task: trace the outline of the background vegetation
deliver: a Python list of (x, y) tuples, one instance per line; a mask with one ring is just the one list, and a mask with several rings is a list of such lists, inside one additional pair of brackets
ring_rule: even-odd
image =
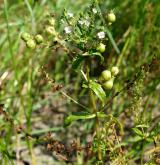
[[(51, 142), (63, 144), (72, 148), (74, 144), (81, 146), (86, 146), (93, 141), (93, 130), (94, 120), (82, 120), (74, 122), (70, 127), (63, 128), (64, 118), (73, 112), (83, 110), (83, 108), (75, 103), (75, 100), (79, 103), (86, 105), (88, 99), (88, 95), (85, 89), (82, 90), (82, 76), (72, 71), (72, 64), (69, 57), (63, 50), (58, 47), (45, 48), (39, 47), (35, 51), (28, 49), (20, 37), (22, 32), (28, 32), (31, 34), (35, 34), (43, 32), (43, 21), (47, 13), (54, 13), (56, 20), (56, 27), (57, 31), (61, 31), (61, 18), (64, 8), (76, 15), (81, 12), (85, 11), (90, 3), (88, 0), (34, 0), (5, 0), (0, 2), (0, 105), (0, 164), (27, 164), (38, 165), (43, 164), (54, 165), (70, 163), (71, 164), (96, 164), (96, 161), (89, 157), (83, 149), (78, 155), (77, 150), (69, 156), (65, 154), (57, 154), (57, 150), (50, 150)], [(104, 69), (118, 64), (120, 72), (113, 89), (107, 96), (105, 113), (113, 115), (123, 128), (123, 132), (111, 124), (107, 141), (107, 145), (105, 163), (116, 165), (123, 164), (160, 164), (160, 43), (160, 0), (106, 0), (101, 5), (102, 9), (107, 12), (113, 9), (117, 18), (115, 23), (110, 27), (113, 37), (121, 53), (117, 54), (110, 43), (106, 47), (106, 51), (103, 55), (105, 59), (104, 65), (100, 65), (94, 60), (92, 64), (93, 70), (91, 75), (97, 77)], [(65, 98), (59, 90), (55, 91), (52, 86), (51, 79), (58, 83), (63, 85), (63, 90), (68, 94)], [(70, 97), (75, 99), (74, 101)]]

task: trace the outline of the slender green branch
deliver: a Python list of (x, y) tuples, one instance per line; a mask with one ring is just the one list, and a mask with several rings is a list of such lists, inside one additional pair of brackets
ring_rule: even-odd
[(14, 57), (13, 52), (12, 44), (10, 34), (9, 20), (8, 13), (8, 5), (7, 0), (4, 0), (4, 12), (7, 28), (7, 35), (9, 46), (9, 50), (10, 54), (13, 64), (13, 70), (15, 70), (15, 77), (17, 81), (16, 63), (16, 61)]
[(28, 0), (25, 0), (25, 2), (30, 13), (31, 17), (32, 29), (35, 34), (36, 31), (35, 20), (34, 13)]
[(89, 110), (90, 109), (85, 106), (81, 104), (77, 101), (65, 93), (66, 92), (61, 91), (59, 92), (70, 100), (74, 102), (74, 103), (87, 110), (88, 112)]
[(119, 67), (121, 63), (125, 53), (127, 49), (130, 42), (130, 38), (128, 38), (125, 44), (119, 57), (116, 65), (117, 66)]
[(103, 23), (105, 27), (105, 30), (111, 43), (117, 54), (120, 54), (120, 51), (117, 45), (114, 40), (112, 35), (107, 26), (105, 19), (103, 17), (101, 9), (99, 5), (99, 2), (96, 0), (95, 0), (96, 4), (96, 6), (99, 12), (99, 16)]
[[(93, 109), (93, 110), (92, 114), (93, 113), (96, 115), (95, 126), (96, 135), (98, 140), (98, 152), (97, 154), (98, 160), (102, 160), (102, 157), (101, 148), (99, 144), (101, 143), (99, 143), (100, 141), (100, 133), (99, 120), (97, 112), (96, 102), (92, 89), (89, 88), (89, 92), (90, 102), (91, 109)], [(87, 78), (89, 84), (90, 81), (89, 71), (90, 72), (89, 66), (89, 62), (87, 61), (86, 71), (87, 73)]]

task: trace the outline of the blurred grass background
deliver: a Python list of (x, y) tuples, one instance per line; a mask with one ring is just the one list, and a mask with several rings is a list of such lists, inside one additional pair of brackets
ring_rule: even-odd
[[(62, 83), (67, 90), (74, 91), (71, 96), (75, 97), (80, 89), (79, 85), (80, 81), (80, 77), (75, 77), (68, 66), (67, 57), (60, 52), (56, 53), (50, 49), (40, 49), (35, 52), (28, 50), (20, 38), (20, 34), (25, 31), (34, 34), (43, 31), (41, 23), (46, 13), (50, 12), (56, 14), (57, 22), (57, 31), (60, 24), (60, 17), (64, 8), (76, 14), (84, 10), (89, 4), (89, 0), (32, 0), (5, 0), (0, 2), (0, 104), (4, 104), (4, 109), (11, 118), (10, 122), (4, 122), (3, 116), (0, 116), (0, 140), (1, 164), (9, 165), (10, 157), (14, 157), (19, 155), (19, 149), (28, 146), (28, 150), (31, 154), (31, 158), (27, 152), (26, 161), (30, 161), (32, 156), (32, 164), (35, 164), (34, 159), (39, 160), (43, 157), (37, 158), (33, 145), (29, 140), (24, 141), (22, 136), (17, 134), (15, 128), (20, 125), (26, 128), (28, 133), (36, 135), (40, 135), (49, 131), (56, 132), (58, 130), (59, 134), (54, 134), (58, 139), (63, 140), (78, 137), (78, 133), (72, 134), (72, 131), (77, 133), (77, 129), (73, 130), (68, 129), (67, 137), (65, 136), (66, 132), (62, 127), (63, 121), (63, 115), (68, 113), (68, 109), (72, 111), (77, 108), (68, 104), (68, 101), (64, 100), (56, 93), (52, 94), (49, 83), (45, 82), (39, 70), (41, 66), (45, 66), (50, 76), (58, 82)], [(114, 9), (117, 17), (116, 23), (112, 26), (111, 31), (118, 46), (122, 53), (122, 61), (120, 65), (121, 74), (118, 78), (119, 83), (115, 89), (121, 89), (127, 79), (132, 78), (142, 64), (149, 63), (155, 55), (160, 60), (160, 0), (107, 0), (104, 10), (109, 10)], [(156, 113), (159, 112), (160, 105), (159, 101), (160, 95), (160, 71), (158, 66), (158, 70), (153, 68), (145, 93), (144, 97), (150, 97), (148, 105), (151, 105), (150, 112), (156, 109)], [(116, 98), (110, 108), (117, 116), (127, 107), (129, 103), (126, 99), (126, 95), (121, 95)], [(108, 55), (106, 58), (106, 66), (111, 66), (116, 63), (117, 55), (112, 49), (110, 45), (108, 48)], [(81, 132), (85, 132), (86, 136), (90, 128), (89, 124), (81, 128)], [(47, 161), (42, 161), (38, 164), (47, 164)], [(57, 116), (55, 112), (62, 114)], [(54, 120), (58, 122), (53, 123)], [(72, 85), (74, 82), (75, 86)], [(119, 107), (117, 112), (117, 107)]]

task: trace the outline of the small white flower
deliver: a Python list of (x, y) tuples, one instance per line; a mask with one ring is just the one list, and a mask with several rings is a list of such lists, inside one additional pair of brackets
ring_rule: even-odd
[(64, 29), (65, 33), (68, 34), (72, 32), (72, 31), (70, 26), (66, 26)]
[(88, 28), (90, 24), (90, 21), (88, 20), (84, 20), (84, 23)]
[(90, 21), (86, 19), (87, 20), (80, 20), (77, 22), (81, 25), (84, 25), (88, 27), (89, 27), (90, 23)]
[(64, 19), (59, 20), (62, 22), (60, 23), (64, 23), (65, 22)]
[(93, 8), (92, 10), (95, 15), (97, 12), (98, 12), (96, 8)]
[(98, 38), (101, 39), (105, 38), (105, 34), (102, 30), (101, 32), (97, 33)]
[(67, 12), (67, 14), (69, 18), (73, 18), (73, 13), (69, 12)]
[(77, 22), (81, 25), (85, 24), (84, 23), (84, 21), (80, 20)]

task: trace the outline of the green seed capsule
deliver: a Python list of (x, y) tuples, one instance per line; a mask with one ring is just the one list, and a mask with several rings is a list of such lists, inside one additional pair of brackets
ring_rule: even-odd
[(114, 79), (111, 79), (109, 80), (104, 83), (103, 84), (104, 89), (108, 90), (111, 89), (112, 89), (113, 85)]
[(105, 47), (107, 46), (102, 43), (100, 43), (97, 48), (97, 52), (98, 51), (102, 53), (105, 52)]
[(55, 19), (54, 18), (50, 18), (47, 20), (48, 24), (49, 25), (54, 26), (55, 24)]
[(26, 44), (28, 48), (33, 49), (37, 48), (36, 47), (36, 43), (33, 39), (29, 39)]
[(39, 34), (35, 36), (35, 40), (37, 44), (39, 44), (43, 42), (43, 38), (42, 35)]
[(52, 35), (56, 34), (55, 33), (55, 31), (54, 27), (50, 26), (47, 26), (45, 30), (47, 34)]
[(114, 13), (112, 12), (110, 12), (107, 16), (109, 22), (112, 23), (116, 21), (116, 17)]
[(23, 32), (21, 35), (21, 39), (25, 41), (25, 42), (29, 40), (30, 38), (31, 40), (31, 35), (29, 33)]
[(104, 70), (101, 74), (102, 78), (107, 81), (108, 80), (112, 79), (111, 78), (111, 72), (108, 70)]
[(99, 82), (101, 83), (105, 82), (105, 80), (102, 76), (102, 74), (99, 78)]
[(118, 67), (114, 66), (116, 67), (112, 67), (111, 72), (114, 76), (118, 75), (119, 71)]

